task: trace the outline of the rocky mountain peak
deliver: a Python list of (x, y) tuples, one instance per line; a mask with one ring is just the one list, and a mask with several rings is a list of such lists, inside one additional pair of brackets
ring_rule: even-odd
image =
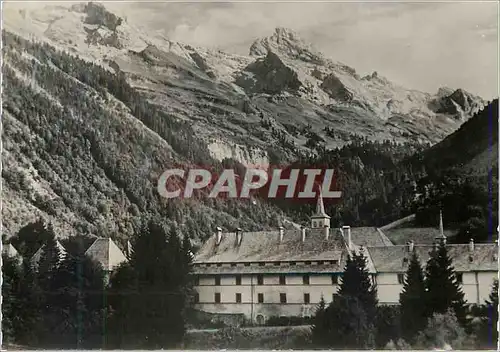
[(289, 57), (289, 58), (317, 64), (323, 64), (324, 60), (323, 55), (313, 48), (312, 45), (306, 42), (294, 31), (290, 29), (281, 27), (277, 27), (272, 35), (268, 37), (258, 39), (250, 46), (250, 56), (265, 56), (269, 51)]
[(92, 25), (96, 25), (103, 26), (107, 28), (112, 31), (116, 31), (117, 27), (121, 25), (123, 20), (122, 19), (106, 9), (101, 3), (88, 2), (87, 4), (80, 3), (72, 6), (71, 10), (78, 12), (86, 13), (86, 18), (84, 19), (84, 23)]

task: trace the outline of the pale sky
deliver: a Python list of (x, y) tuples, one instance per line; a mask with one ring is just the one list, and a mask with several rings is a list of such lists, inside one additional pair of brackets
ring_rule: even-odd
[(350, 1), (338, 2), (273, 2), (269, 1), (251, 2), (211, 2), (205, 1), (177, 3), (140, 1), (135, 3), (106, 2), (105, 6), (126, 18), (129, 23), (145, 28), (162, 31), (173, 40), (201, 46), (215, 47), (234, 53), (247, 54), (249, 46), (257, 38), (270, 35), (277, 26), (291, 28), (331, 59), (342, 62), (356, 69), (359, 74), (364, 75), (375, 71), (391, 80), (407, 87), (435, 93), (439, 87), (462, 88), (488, 99), (498, 96), (498, 23), (499, 5), (495, 2), (434, 2), (404, 3), (367, 1), (363, 3)]

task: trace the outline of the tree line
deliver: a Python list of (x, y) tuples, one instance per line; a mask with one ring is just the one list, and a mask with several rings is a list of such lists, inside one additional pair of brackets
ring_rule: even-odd
[[(85, 349), (98, 348), (112, 349), (151, 348), (155, 349), (179, 347), (184, 335), (186, 318), (191, 304), (192, 289), (191, 276), (192, 250), (189, 238), (180, 239), (175, 230), (167, 231), (155, 222), (150, 221), (145, 223), (133, 238), (133, 250), (127, 260), (110, 275), (101, 265), (85, 255), (84, 238), (79, 237), (69, 238), (65, 246), (67, 253), (61, 253), (56, 243), (54, 231), (50, 225), (39, 222), (31, 225), (31, 236), (26, 236), (26, 230), (19, 236), (12, 239), (18, 246), (21, 257), (2, 256), (2, 272), (3, 276), (2, 293), (2, 330), (4, 343), (41, 348)], [(38, 262), (31, 261), (31, 256), (40, 243), (43, 247)], [(43, 237), (42, 241), (33, 235)]]
[(482, 348), (496, 346), (498, 335), (496, 327), (498, 319), (498, 280), (494, 280), (489, 300), (482, 305), (469, 309), (445, 244), (441, 243), (438, 247), (433, 249), (424, 270), (416, 253), (413, 252), (405, 275), (403, 289), (400, 295), (399, 306), (388, 306), (378, 305), (376, 284), (372, 279), (366, 267), (366, 258), (362, 252), (354, 252), (348, 258), (336, 298), (327, 306), (322, 298), (314, 317), (311, 338), (314, 345), (321, 348), (368, 349), (389, 347), (393, 349), (432, 348), (442, 348), (446, 343), (451, 344), (453, 348)]

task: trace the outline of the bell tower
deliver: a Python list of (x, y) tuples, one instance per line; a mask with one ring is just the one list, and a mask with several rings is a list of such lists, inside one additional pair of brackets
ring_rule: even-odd
[(316, 209), (315, 213), (311, 216), (311, 228), (315, 229), (316, 228), (325, 228), (325, 227), (329, 228), (330, 226), (330, 216), (328, 216), (325, 212), (323, 200), (321, 192), (321, 190), (319, 190), (317, 200)]

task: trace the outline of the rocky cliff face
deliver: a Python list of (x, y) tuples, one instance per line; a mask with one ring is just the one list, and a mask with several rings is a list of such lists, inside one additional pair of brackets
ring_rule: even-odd
[[(258, 39), (251, 45), (248, 56), (240, 56), (172, 41), (159, 35), (135, 28), (99, 4), (89, 3), (66, 8), (52, 8), (12, 12), (6, 17), (5, 27), (19, 34), (35, 33), (37, 40), (43, 40), (121, 74), (152, 103), (180, 120), (189, 122), (199, 137), (207, 141), (214, 139), (226, 139), (229, 145), (256, 148), (266, 154), (271, 148), (276, 157), (292, 160), (300, 154), (314, 152), (317, 146), (330, 148), (345, 145), (353, 134), (375, 140), (415, 141), (435, 143), (454, 130), (485, 103), (482, 99), (460, 89), (442, 89), (437, 94), (427, 93), (401, 87), (376, 72), (362, 78), (352, 67), (327, 58), (290, 29), (278, 28), (268, 37)], [(252, 162), (235, 149), (242, 162)], [(311, 138), (311, 132), (320, 138)]]
[(269, 50), (263, 59), (259, 59), (249, 65), (242, 71), (242, 75), (236, 79), (235, 83), (241, 86), (249, 93), (256, 93), (279, 94), (285, 91), (296, 92), (302, 85), (298, 78), (297, 73), (291, 68), (284, 64), (280, 57)]

